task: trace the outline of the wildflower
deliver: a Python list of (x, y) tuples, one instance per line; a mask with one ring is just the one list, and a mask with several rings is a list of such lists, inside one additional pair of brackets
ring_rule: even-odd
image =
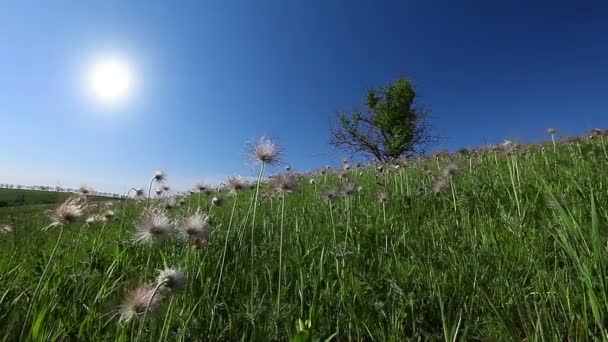
[(186, 281), (185, 276), (181, 271), (176, 270), (172, 268), (165, 268), (164, 270), (160, 271), (160, 273), (156, 279), (158, 287), (159, 286), (162, 288), (173, 292), (181, 290), (185, 285)]
[(217, 197), (213, 197), (211, 202), (213, 206), (221, 206), (223, 204), (223, 200), (222, 199)]
[(181, 229), (183, 236), (189, 239), (193, 239), (202, 238), (206, 236), (209, 226), (209, 216), (197, 212), (192, 215), (184, 220), (182, 224)]
[(56, 209), (50, 213), (50, 217), (54, 225), (62, 225), (76, 222), (80, 220), (84, 213), (85, 207), (84, 201), (77, 197), (70, 197)]
[(275, 165), (280, 163), (280, 159), (282, 155), (282, 149), (275, 143), (263, 135), (255, 144), (251, 144), (249, 148), (249, 156), (252, 161), (270, 165)]
[(89, 226), (101, 222), (105, 221), (105, 219), (103, 216), (97, 215), (92, 215), (85, 220), (85, 224)]
[(125, 323), (129, 322), (134, 318), (143, 314), (147, 311), (150, 311), (157, 304), (161, 297), (160, 293), (156, 293), (155, 288), (145, 287), (140, 287), (129, 293), (120, 308), (120, 322)]
[(153, 179), (158, 182), (162, 182), (166, 180), (167, 179), (167, 175), (162, 171), (159, 170), (154, 173)]
[(548, 134), (553, 135), (557, 132), (556, 131), (554, 128), (548, 128), (547, 131)]
[(210, 187), (206, 184), (202, 182), (200, 182), (196, 184), (196, 189), (200, 192), (204, 192), (208, 190), (209, 188)]
[(295, 186), (294, 177), (288, 174), (282, 174), (272, 179), (272, 185), (276, 194), (281, 195), (289, 194), (295, 190)]
[(432, 191), (436, 193), (445, 191), (450, 187), (450, 183), (444, 178), (443, 177), (439, 177), (433, 182)]
[(163, 190), (161, 188), (157, 188), (155, 191), (156, 195), (159, 196), (162, 194)]
[(135, 194), (136, 198), (140, 198), (140, 199), (145, 197), (146, 196), (145, 191), (143, 188), (139, 188), (135, 189)]
[(168, 239), (171, 231), (171, 224), (169, 219), (163, 212), (156, 210), (145, 212), (142, 222), (137, 226), (137, 230), (134, 237), (134, 241), (139, 243), (148, 244), (160, 243)]
[(355, 195), (359, 192), (359, 188), (360, 188), (356, 183), (352, 182), (345, 182), (340, 189), (340, 193), (345, 196)]
[(343, 170), (346, 171), (350, 170), (351, 166), (350, 168), (350, 165), (347, 163), (343, 165)]
[(8, 234), (12, 232), (14, 230), (10, 226), (5, 224), (1, 224), (0, 227), (0, 234)]
[(88, 196), (86, 195), (90, 195), (94, 193), (94, 189), (91, 187), (87, 185), (83, 185), (79, 188), (78, 192), (83, 195)]
[(232, 177), (228, 177), (227, 182), (228, 182), (228, 186), (232, 191), (237, 192), (243, 190), (247, 185), (247, 183), (245, 179), (240, 176), (236, 176)]
[(377, 198), (378, 202), (382, 204), (386, 204), (388, 202), (389, 198), (389, 193), (386, 191), (382, 191), (377, 194)]
[(460, 169), (456, 164), (452, 163), (449, 164), (448, 164), (442, 169), (442, 173), (443, 177), (447, 178), (453, 176), (457, 175), (460, 171)]
[(164, 205), (165, 209), (170, 209), (168, 210), (175, 208), (177, 205), (176, 199), (172, 197), (171, 198), (167, 198), (164, 202)]
[(106, 210), (102, 213), (104, 214), (102, 214), (105, 219), (110, 220), (114, 218), (115, 216), (115, 212), (113, 210), (109, 209)]
[(162, 187), (162, 189), (164, 192), (168, 192), (170, 189), (169, 185), (164, 184)]
[(322, 198), (329, 202), (332, 202), (336, 200), (339, 196), (339, 191), (336, 189), (328, 189), (322, 194)]
[(287, 165), (286, 167), (285, 165), (285, 171), (290, 172), (292, 170), (291, 166)]

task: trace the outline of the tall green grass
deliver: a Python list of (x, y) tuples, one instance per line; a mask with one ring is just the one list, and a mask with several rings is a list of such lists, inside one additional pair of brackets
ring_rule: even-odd
[[(0, 222), (14, 226), (14, 233), (0, 235), (0, 331), (4, 341), (18, 339), (30, 303), (32, 308), (24, 336), (36, 340), (132, 340), (137, 336), (140, 321), (119, 325), (117, 310), (126, 293), (152, 280), (165, 265), (181, 268), (188, 278), (185, 290), (170, 297), (146, 317), (141, 341), (231, 340), (308, 340), (317, 339), (398, 341), (409, 340), (606, 340), (608, 336), (607, 222), (608, 216), (608, 162), (602, 142), (587, 141), (545, 150), (534, 148), (527, 154), (490, 153), (470, 158), (466, 154), (416, 162), (397, 170), (387, 166), (382, 172), (374, 168), (354, 169), (350, 178), (363, 188), (359, 194), (338, 199), (331, 205), (319, 195), (325, 190), (341, 184), (337, 176), (317, 176), (315, 185), (302, 178), (296, 191), (283, 199), (259, 199), (255, 208), (254, 190), (247, 190), (234, 197), (223, 194), (225, 205), (211, 209), (213, 230), (205, 247), (197, 251), (176, 238), (157, 247), (138, 246), (128, 240), (146, 202), (129, 202), (114, 221), (89, 227), (77, 224), (65, 227), (56, 253), (33, 304), (31, 298), (60, 233), (59, 229), (40, 230), (49, 220), (35, 207), (1, 209)], [(450, 162), (461, 167), (446, 192), (434, 193), (429, 190), (437, 173)], [(174, 218), (198, 208), (197, 194), (184, 205), (170, 211)], [(390, 192), (390, 199), (384, 207), (375, 198), (381, 189)], [(202, 197), (200, 208), (208, 212), (211, 195)], [(428, 188), (424, 196), (415, 194), (420, 186)]]

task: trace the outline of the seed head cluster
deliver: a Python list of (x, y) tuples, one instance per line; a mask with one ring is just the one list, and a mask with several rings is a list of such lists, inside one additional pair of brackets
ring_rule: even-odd
[(249, 148), (249, 157), (252, 162), (257, 163), (261, 163), (269, 165), (275, 165), (279, 164), (282, 156), (283, 152), (280, 146), (268, 138), (263, 135), (257, 142), (250, 145)]
[(171, 222), (167, 215), (163, 211), (157, 210), (151, 210), (144, 213), (142, 221), (137, 225), (137, 229), (134, 236), (134, 241), (138, 243), (150, 245), (160, 243), (168, 239), (170, 235), (172, 227)]

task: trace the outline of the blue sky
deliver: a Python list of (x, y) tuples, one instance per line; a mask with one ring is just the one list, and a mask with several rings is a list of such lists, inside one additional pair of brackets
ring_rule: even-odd
[[(432, 123), (442, 140), (438, 148), (454, 149), (510, 139), (529, 141), (545, 139), (545, 129), (552, 126), (565, 134), (580, 134), (594, 127), (608, 127), (608, 1), (193, 1), (6, 1), (0, 3), (0, 144), (2, 148), (0, 182), (77, 186), (84, 182), (102, 190), (123, 191), (132, 186), (144, 186), (154, 169), (166, 170), (174, 187), (184, 189), (201, 178), (213, 183), (230, 174), (251, 175), (255, 172), (245, 159), (246, 144), (263, 134), (277, 138), (287, 151), (285, 162), (302, 171), (337, 162), (342, 155), (328, 147), (328, 121), (336, 110), (348, 110), (362, 104), (367, 88), (380, 86), (402, 75), (415, 80), (422, 104), (432, 107)], [(138, 79), (134, 95), (123, 106), (111, 108), (97, 105), (83, 89), (83, 74), (91, 58), (109, 54), (122, 56), (132, 64)]]

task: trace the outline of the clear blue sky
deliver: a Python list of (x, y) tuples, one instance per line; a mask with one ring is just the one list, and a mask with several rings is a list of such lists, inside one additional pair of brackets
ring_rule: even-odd
[[(366, 88), (383, 85), (399, 76), (408, 76), (416, 82), (421, 102), (433, 108), (432, 124), (444, 139), (438, 147), (452, 149), (499, 142), (507, 138), (525, 141), (545, 139), (545, 129), (551, 126), (567, 134), (580, 134), (593, 127), (608, 127), (608, 2), (604, 1), (245, 1), (8, 1), (0, 4), (0, 144), (2, 148), (0, 181), (31, 184), (68, 185), (90, 184), (102, 190), (124, 191), (129, 186), (143, 186), (156, 168), (166, 170), (173, 185), (182, 189), (199, 179), (217, 181), (230, 174), (253, 175), (245, 157), (246, 143), (264, 134), (278, 138), (287, 151), (285, 161), (301, 171), (336, 162), (341, 155), (327, 146), (329, 117), (338, 109), (350, 109), (363, 103)], [(92, 104), (82, 89), (82, 73), (88, 59), (109, 52), (125, 56), (135, 66), (138, 82), (135, 95), (123, 107), (110, 109)]]

